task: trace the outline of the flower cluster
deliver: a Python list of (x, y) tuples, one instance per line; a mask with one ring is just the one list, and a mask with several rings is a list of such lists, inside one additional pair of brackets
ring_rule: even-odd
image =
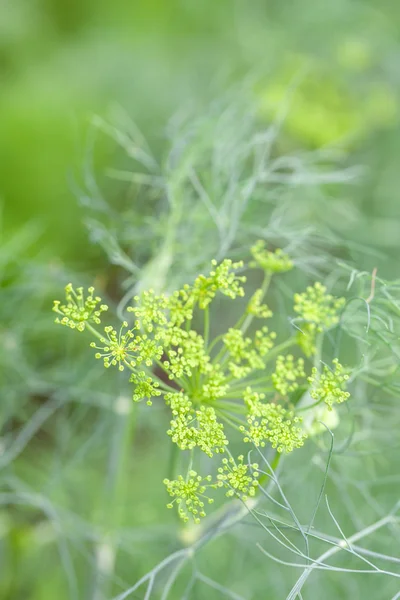
[(199, 409), (195, 410), (193, 404), (187, 396), (180, 392), (167, 394), (165, 398), (171, 409), (173, 417), (170, 423), (170, 428), (167, 432), (171, 437), (173, 442), (176, 443), (181, 450), (192, 449), (197, 447), (211, 458), (214, 453), (222, 453), (228, 443), (222, 423), (217, 420), (216, 412), (212, 406), (207, 406), (201, 405)]
[(262, 303), (263, 295), (263, 289), (258, 289), (253, 295), (250, 300), (247, 307), (247, 313), (256, 317), (264, 319), (270, 318), (272, 316), (272, 312), (267, 305)]
[(97, 325), (101, 323), (100, 319), (101, 313), (108, 310), (108, 305), (101, 304), (101, 297), (93, 297), (94, 290), (93, 286), (88, 288), (87, 296), (85, 298), (83, 286), (75, 290), (70, 282), (65, 288), (66, 299), (66, 303), (62, 305), (60, 301), (54, 301), (53, 306), (53, 311), (59, 314), (62, 318), (57, 317), (55, 321), (56, 323), (70, 327), (79, 331), (84, 331), (86, 325), (92, 323)]
[(181, 519), (185, 522), (189, 521), (189, 513), (193, 518), (195, 523), (200, 523), (200, 517), (204, 517), (206, 514), (204, 509), (205, 505), (205, 501), (212, 505), (214, 500), (206, 495), (207, 488), (216, 488), (218, 484), (211, 484), (212, 476), (207, 476), (204, 478), (195, 471), (190, 469), (186, 480), (181, 475), (175, 480), (163, 479), (168, 492), (174, 499), (171, 503), (167, 504), (167, 508), (173, 508), (173, 504), (176, 503), (178, 507), (178, 513)]
[(334, 359), (333, 362), (334, 369), (332, 370), (325, 364), (320, 375), (316, 367), (312, 368), (312, 373), (308, 380), (311, 386), (310, 393), (312, 398), (319, 402), (324, 402), (331, 409), (334, 404), (339, 404), (345, 401), (349, 398), (350, 394), (344, 389), (349, 378), (348, 371), (339, 363), (338, 359)]
[(339, 320), (339, 312), (343, 307), (345, 303), (345, 298), (335, 298), (331, 295), (327, 293), (327, 288), (318, 282), (313, 286), (309, 286), (304, 293), (299, 293), (294, 295), (294, 311), (299, 314), (304, 321), (315, 324), (318, 332), (328, 329), (337, 324)]
[(253, 443), (257, 447), (264, 447), (268, 441), (279, 453), (288, 453), (302, 446), (307, 436), (300, 426), (301, 418), (297, 416), (291, 411), (289, 411), (279, 404), (262, 402), (263, 397), (262, 395), (257, 398), (247, 388), (247, 404), (249, 407), (249, 413), (246, 426), (242, 425), (241, 430), (244, 434), (244, 441)]
[[(333, 361), (334, 369), (309, 370), (306, 377), (307, 362), (283, 351), (297, 343), (307, 356), (313, 356), (316, 336), (338, 323), (338, 312), (345, 302), (326, 293), (324, 286), (318, 284), (295, 296), (295, 312), (301, 320), (302, 335), (278, 343), (276, 334), (263, 323), (273, 315), (264, 301), (272, 274), (286, 271), (294, 267), (290, 258), (280, 250), (269, 252), (261, 240), (252, 247), (253, 265), (264, 271), (264, 283), (252, 296), (238, 322), (210, 342), (213, 326), (209, 309), (217, 293), (233, 300), (244, 295), (245, 277), (237, 273), (244, 268), (242, 263), (225, 260), (218, 264), (213, 260), (209, 274), (198, 276), (194, 281), (169, 295), (159, 294), (150, 289), (135, 297), (127, 312), (133, 315), (133, 321), (125, 320), (119, 330), (109, 325), (98, 331), (101, 315), (107, 308), (90, 287), (86, 296), (81, 288), (74, 290), (70, 284), (66, 287), (66, 303), (55, 302), (54, 310), (58, 313), (57, 322), (82, 331), (86, 329), (95, 339), (90, 344), (105, 366), (130, 371), (134, 402), (145, 400), (149, 406), (154, 399), (164, 403), (170, 413), (170, 424), (167, 433), (181, 451), (180, 456), (190, 453), (186, 474), (164, 482), (173, 500), (168, 506), (177, 506), (180, 517), (185, 521), (192, 517), (196, 523), (205, 514), (204, 505), (212, 501), (211, 492), (225, 486), (227, 497), (236, 496), (244, 500), (255, 494), (262, 479), (256, 464), (244, 464), (242, 454), (235, 459), (228, 450), (229, 430), (241, 434), (242, 442), (259, 447), (269, 446), (280, 455), (301, 447), (306, 439), (306, 428), (297, 412), (298, 393), (292, 394), (302, 385), (306, 389), (308, 382), (312, 398), (329, 406), (344, 401), (349, 395), (345, 388), (347, 373), (337, 360)], [(192, 465), (201, 452), (205, 461), (212, 459), (218, 463), (213, 475), (202, 476), (192, 469)], [(247, 333), (255, 317), (262, 320), (253, 333)], [(203, 332), (194, 327), (203, 324)]]
[(195, 280), (193, 288), (194, 299), (198, 302), (200, 309), (205, 309), (214, 298), (218, 291), (232, 299), (234, 299), (239, 296), (244, 296), (244, 290), (241, 284), (247, 280), (244, 276), (237, 276), (235, 271), (243, 267), (243, 262), (233, 262), (228, 259), (226, 259), (219, 264), (213, 259), (212, 264), (214, 268), (208, 276), (201, 275)]
[(265, 243), (263, 240), (259, 240), (252, 246), (251, 251), (254, 261), (250, 262), (250, 267), (260, 267), (265, 271), (271, 273), (279, 273), (288, 271), (293, 268), (293, 263), (288, 255), (280, 249), (278, 249), (273, 252), (266, 250)]
[(327, 293), (327, 288), (318, 282), (311, 286), (307, 287), (306, 292), (294, 294), (294, 310), (299, 316), (302, 322), (300, 328), (298, 339), (299, 344), (306, 356), (311, 356), (315, 351), (315, 340), (317, 334), (329, 329), (338, 324), (340, 311), (344, 306), (345, 302), (345, 298), (336, 298)]
[(277, 391), (284, 396), (296, 390), (299, 385), (299, 380), (305, 377), (304, 364), (304, 359), (299, 358), (296, 362), (292, 354), (285, 356), (281, 355), (277, 358), (275, 371), (272, 375), (272, 381)]
[(243, 463), (243, 455), (239, 455), (236, 463), (233, 457), (222, 459), (222, 466), (218, 470), (217, 480), (230, 489), (226, 493), (227, 498), (235, 495), (246, 501), (249, 496), (254, 496), (256, 492), (259, 483), (258, 479), (259, 475), (258, 470), (258, 464), (255, 463), (249, 466)]
[(130, 376), (130, 381), (135, 384), (135, 389), (133, 395), (133, 399), (136, 403), (146, 398), (147, 398), (147, 403), (150, 407), (152, 404), (151, 398), (157, 397), (161, 395), (160, 386), (159, 382), (155, 381), (143, 371), (136, 371)]

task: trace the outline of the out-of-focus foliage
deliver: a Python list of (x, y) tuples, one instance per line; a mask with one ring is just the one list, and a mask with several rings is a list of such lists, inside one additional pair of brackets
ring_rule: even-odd
[[(399, 10), (395, 1), (378, 7), (368, 2), (305, 2), (277, 3), (230, 1), (193, 3), (189, 0), (138, 2), (131, 4), (84, 1), (65, 4), (58, 0), (3, 0), (0, 9), (0, 109), (0, 172), (2, 196), (6, 199), (8, 220), (15, 225), (38, 213), (45, 217), (48, 227), (45, 237), (62, 256), (78, 257), (86, 243), (71, 181), (92, 154), (91, 140), (84, 135), (93, 112), (103, 113), (111, 101), (123, 106), (146, 134), (159, 135), (160, 126), (171, 114), (193, 102), (198, 104), (221, 93), (223, 87), (250, 72), (255, 75), (255, 89), (261, 100), (261, 115), (270, 117), (285, 98), (287, 115), (284, 127), (289, 134), (286, 144), (314, 147), (334, 143), (353, 149), (352, 161), (367, 164), (370, 171), (357, 191), (347, 192), (353, 203), (357, 197), (365, 216), (353, 232), (361, 242), (372, 238), (382, 246), (392, 248), (398, 243), (393, 218), (399, 218), (398, 207), (389, 192), (397, 186), (398, 115), (397, 108), (400, 84), (397, 66)], [(113, 149), (106, 142), (97, 148), (96, 166), (107, 166)], [(163, 147), (162, 139), (155, 146)]]

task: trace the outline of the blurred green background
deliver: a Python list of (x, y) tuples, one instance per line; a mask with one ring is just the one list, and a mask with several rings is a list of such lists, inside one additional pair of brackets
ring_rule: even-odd
[[(130, 261), (150, 265), (143, 279), (152, 281), (165, 256), (162, 240), (165, 214), (158, 210), (158, 198), (120, 177), (110, 177), (110, 169), (130, 170), (129, 149), (116, 133), (137, 125), (162, 165), (182, 120), (197, 127), (240, 97), (238, 115), (229, 122), (233, 147), (251, 112), (253, 132), (266, 127), (285, 109), (272, 157), (292, 156), (306, 164), (315, 156), (322, 160), (322, 173), (339, 170), (338, 182), (302, 184), (295, 176), (278, 190), (288, 224), (284, 241), (311, 228), (318, 241), (312, 252), (322, 255), (317, 269), (328, 275), (332, 264), (326, 256), (328, 246), (360, 270), (376, 267), (384, 278), (399, 278), (400, 188), (400, 4), (395, 0), (380, 1), (326, 0), (269, 1), (257, 0), (137, 0), (133, 2), (93, 0), (0, 0), (0, 201), (2, 206), (0, 264), (1, 415), (3, 431), (1, 441), (0, 598), (10, 600), (106, 599), (124, 590), (178, 545), (160, 484), (164, 475), (168, 440), (157, 441), (168, 418), (145, 410), (134, 416), (124, 397), (131, 392), (125, 382), (94, 364), (84, 342), (53, 326), (50, 305), (67, 281), (95, 283), (106, 291), (115, 307), (136, 277)], [(249, 545), (232, 554), (230, 539), (220, 539), (202, 559), (202, 569), (227, 585), (242, 564), (242, 575), (232, 587), (247, 598), (285, 598), (295, 575), (286, 568), (278, 574), (257, 551), (249, 533)], [(396, 467), (393, 457), (364, 459), (365, 478), (393, 477), (394, 484), (361, 500), (356, 491), (348, 490), (340, 518), (351, 527), (366, 525), (396, 499)], [(391, 598), (397, 586), (374, 587), (366, 580), (344, 581), (332, 574), (315, 577), (308, 598)], [(267, 227), (276, 202), (274, 184), (265, 191), (265, 212), (246, 215), (248, 232)], [(292, 466), (309, 474), (311, 487), (299, 504), (299, 510), (318, 494), (321, 472), (317, 470), (315, 482), (303, 463)], [(199, 586), (194, 598), (221, 598), (220, 592)], [(132, 241), (125, 221), (130, 219), (146, 233)], [(103, 195), (108, 208), (101, 213), (87, 199)], [(182, 279), (198, 267), (181, 261), (178, 268)], [(201, 251), (209, 224), (199, 220), (204, 237), (189, 252)], [(348, 478), (358, 468), (351, 457), (346, 464)], [(103, 135), (104, 123), (119, 121), (118, 127)], [(342, 483), (330, 493), (343, 498)], [(239, 228), (237, 248), (246, 241)], [(116, 239), (118, 260), (112, 260)], [(102, 227), (113, 235), (101, 237)], [(381, 443), (377, 427), (375, 444)], [(169, 285), (165, 276), (159, 286)]]

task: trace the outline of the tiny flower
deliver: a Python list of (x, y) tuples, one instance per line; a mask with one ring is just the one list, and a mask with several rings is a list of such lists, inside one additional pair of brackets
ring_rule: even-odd
[(224, 452), (225, 446), (229, 443), (225, 435), (223, 424), (218, 421), (214, 408), (210, 406), (201, 406), (199, 410), (196, 411), (197, 429), (195, 437), (197, 446), (210, 457), (212, 457), (214, 453), (220, 453)]
[(187, 331), (174, 327), (165, 331), (162, 335), (167, 358), (162, 365), (169, 374), (169, 379), (180, 379), (183, 375), (191, 376), (194, 368), (199, 367), (201, 371), (205, 371), (209, 358), (205, 351), (205, 345), (203, 337), (196, 332), (191, 330)]
[(249, 349), (252, 345), (252, 338), (244, 337), (243, 332), (239, 329), (234, 328), (230, 328), (223, 338), (223, 341), (229, 353), (233, 360), (239, 362), (248, 358), (249, 354)]
[(210, 406), (202, 406), (197, 410), (194, 409), (193, 404), (186, 395), (178, 392), (166, 395), (166, 401), (170, 405), (173, 417), (170, 423), (170, 428), (167, 432), (171, 437), (173, 442), (177, 444), (181, 450), (192, 449), (197, 447), (210, 457), (215, 453), (223, 453), (228, 442), (224, 430), (223, 424), (218, 421), (214, 408)]
[(268, 327), (264, 326), (260, 330), (256, 331), (254, 342), (254, 346), (258, 353), (261, 357), (265, 357), (268, 353), (270, 349), (274, 346), (274, 341), (276, 338), (276, 332), (269, 332)]
[(191, 321), (193, 317), (193, 306), (194, 300), (193, 296), (190, 292), (189, 286), (185, 286), (183, 289), (176, 291), (168, 298), (169, 320), (169, 326), (178, 327), (182, 326), (187, 321)]
[(225, 396), (229, 389), (229, 384), (227, 383), (227, 379), (219, 364), (207, 366), (205, 381), (200, 390), (200, 399), (209, 402)]

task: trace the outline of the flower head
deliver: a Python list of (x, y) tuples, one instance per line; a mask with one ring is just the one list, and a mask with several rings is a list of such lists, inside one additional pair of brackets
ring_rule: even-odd
[(186, 331), (176, 327), (166, 330), (162, 336), (164, 340), (164, 345), (167, 357), (163, 364), (164, 368), (169, 374), (170, 379), (179, 379), (185, 375), (191, 376), (194, 368), (199, 367), (202, 372), (206, 369), (210, 357), (206, 354), (204, 341), (203, 337), (193, 330)]
[(288, 271), (293, 268), (293, 263), (287, 254), (280, 249), (278, 249), (273, 252), (267, 250), (265, 242), (262, 240), (258, 240), (251, 249), (251, 253), (254, 259), (250, 264), (251, 267), (259, 267), (270, 273), (279, 273)]
[(306, 434), (298, 425), (302, 420), (298, 417), (294, 416), (293, 412), (286, 410), (283, 406), (272, 403), (265, 403), (257, 402), (250, 411), (247, 421), (248, 427), (241, 426), (241, 430), (244, 434), (244, 441), (253, 443), (256, 446), (264, 447), (267, 441), (279, 452), (288, 453), (303, 445)]
[(70, 327), (79, 331), (84, 331), (86, 324), (92, 323), (95, 324), (100, 324), (100, 319), (101, 313), (108, 310), (108, 305), (101, 304), (101, 298), (97, 296), (93, 297), (94, 291), (94, 287), (89, 287), (85, 297), (83, 286), (75, 290), (70, 282), (65, 288), (66, 298), (66, 304), (63, 304), (59, 301), (54, 301), (53, 307), (53, 311), (59, 314), (62, 318), (57, 317), (55, 320), (56, 323)]
[(296, 362), (293, 356), (289, 354), (286, 357), (281, 355), (277, 358), (275, 371), (272, 375), (272, 381), (277, 391), (284, 396), (294, 391), (298, 388), (299, 384), (298, 380), (305, 377), (304, 364), (304, 360), (300, 357)]
[(258, 479), (258, 464), (255, 463), (250, 466), (243, 464), (243, 454), (238, 457), (237, 463), (232, 457), (222, 459), (222, 467), (218, 468), (218, 473), (217, 478), (224, 486), (229, 488), (226, 494), (226, 496), (230, 497), (235, 495), (239, 497), (243, 500), (247, 500), (248, 496), (254, 496), (257, 488), (259, 484)]
[(191, 516), (195, 523), (199, 523), (201, 517), (207, 516), (204, 509), (206, 502), (209, 504), (213, 503), (213, 499), (206, 495), (207, 489), (216, 488), (218, 484), (211, 484), (212, 476), (203, 477), (193, 470), (190, 470), (185, 480), (181, 475), (175, 480), (163, 479), (168, 493), (175, 499), (166, 506), (172, 509), (175, 502), (178, 506), (178, 513), (181, 519), (186, 523)]
[(141, 371), (132, 373), (130, 380), (136, 385), (133, 396), (133, 401), (138, 402), (146, 398), (147, 398), (147, 404), (152, 405), (151, 398), (156, 397), (161, 395), (161, 391), (159, 389), (159, 382), (155, 381), (143, 371)]
[(158, 295), (152, 290), (142, 292), (141, 296), (134, 296), (135, 305), (126, 309), (130, 312), (134, 313), (136, 318), (139, 322), (140, 328), (148, 332), (152, 332), (155, 326), (166, 326), (167, 323), (166, 310), (168, 306), (168, 300), (166, 296), (162, 294)]
[(218, 421), (214, 408), (210, 406), (201, 406), (197, 411), (187, 396), (180, 392), (166, 394), (166, 401), (170, 405), (173, 417), (170, 423), (170, 428), (167, 433), (171, 436), (173, 442), (177, 444), (181, 450), (196, 448), (196, 446), (211, 458), (214, 453), (223, 453), (228, 442), (222, 424)]
[(306, 291), (300, 294), (295, 294), (294, 299), (294, 309), (305, 322), (313, 324), (318, 332), (331, 328), (339, 322), (339, 312), (345, 303), (345, 298), (337, 298), (327, 293), (327, 288), (318, 282), (311, 286), (307, 287)]
[(319, 376), (317, 368), (313, 368), (312, 373), (308, 380), (312, 388), (310, 392), (311, 397), (316, 400), (325, 402), (330, 409), (334, 403), (335, 404), (342, 403), (348, 399), (351, 394), (344, 389), (349, 376), (345, 368), (339, 363), (338, 359), (334, 359), (332, 362), (334, 366), (334, 370), (332, 370), (325, 364), (322, 372)]
[(104, 365), (107, 369), (111, 366), (118, 366), (119, 370), (123, 371), (126, 365), (134, 366), (137, 364), (135, 352), (137, 351), (137, 345), (134, 340), (135, 336), (134, 331), (129, 329), (123, 334), (123, 330), (128, 327), (128, 323), (124, 321), (118, 333), (113, 327), (109, 326), (104, 328), (105, 333), (105, 337), (100, 338), (101, 346), (93, 342), (90, 345), (91, 347), (101, 351), (95, 354), (95, 359), (103, 359)]
[(265, 319), (272, 317), (272, 312), (266, 304), (262, 304), (262, 299), (264, 293), (262, 289), (258, 289), (253, 295), (250, 300), (247, 307), (247, 313), (256, 317)]
[(232, 299), (234, 299), (239, 296), (244, 296), (244, 291), (241, 285), (247, 279), (243, 276), (237, 276), (235, 271), (243, 267), (243, 262), (233, 262), (229, 259), (226, 259), (219, 264), (214, 259), (212, 262), (213, 269), (207, 277), (203, 275), (198, 276), (193, 285), (193, 293), (194, 297), (198, 303), (200, 309), (205, 309), (213, 299), (218, 291)]

